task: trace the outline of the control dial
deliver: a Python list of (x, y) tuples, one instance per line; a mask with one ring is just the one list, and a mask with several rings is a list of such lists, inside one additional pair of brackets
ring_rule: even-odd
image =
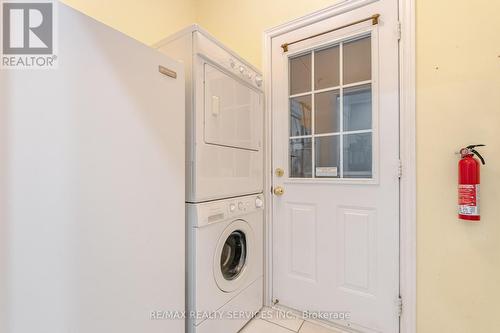
[(263, 200), (259, 197), (258, 196), (255, 200), (255, 204), (256, 208), (262, 208), (264, 204)]
[(261, 76), (257, 76), (256, 75), (255, 80), (256, 85), (260, 87), (262, 85), (263, 81), (262, 77)]

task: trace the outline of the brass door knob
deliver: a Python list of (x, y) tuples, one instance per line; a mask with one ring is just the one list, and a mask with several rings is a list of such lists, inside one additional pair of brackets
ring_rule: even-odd
[(280, 186), (276, 186), (278, 187), (275, 187), (273, 191), (275, 195), (280, 196), (284, 194), (284, 188)]

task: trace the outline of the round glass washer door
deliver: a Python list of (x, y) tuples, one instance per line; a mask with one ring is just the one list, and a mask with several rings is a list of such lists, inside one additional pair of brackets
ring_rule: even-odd
[(214, 258), (214, 273), (216, 282), (219, 288), (225, 292), (231, 292), (236, 290), (242, 286), (245, 282), (249, 264), (252, 256), (253, 238), (253, 233), (249, 224), (242, 220), (236, 220), (229, 225), (224, 231), (219, 239)]
[(237, 230), (232, 232), (226, 240), (225, 244), (223, 245), (220, 262), (220, 266), (222, 273), (223, 277), (227, 280), (233, 280), (239, 276), (242, 272), (246, 262), (246, 255), (247, 251), (246, 236), (241, 230)]

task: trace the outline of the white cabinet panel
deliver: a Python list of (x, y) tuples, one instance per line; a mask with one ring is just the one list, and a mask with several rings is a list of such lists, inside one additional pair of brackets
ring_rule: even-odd
[[(184, 75), (180, 64), (124, 35), (59, 3), (58, 20), (59, 68), (51, 70), (19, 70), (1, 71), (0, 80), (1, 166), (1, 225), (0, 298), (4, 306), (0, 312), (0, 331), (12, 333), (40, 332), (109, 333), (165, 332), (184, 333), (183, 320), (150, 320), (150, 311), (184, 310)], [(177, 72), (177, 80), (159, 73), (159, 64)]]

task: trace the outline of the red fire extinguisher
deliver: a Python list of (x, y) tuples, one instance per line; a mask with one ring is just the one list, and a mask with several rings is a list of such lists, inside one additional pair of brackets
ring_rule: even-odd
[(474, 221), (480, 221), (480, 197), (479, 193), (480, 185), (480, 165), (478, 160), (473, 156), (476, 155), (484, 166), (485, 162), (484, 158), (477, 152), (475, 148), (484, 146), (486, 145), (481, 144), (477, 145), (470, 145), (460, 150), (461, 158), (458, 167), (459, 176), (458, 195), (458, 204), (459, 218), (463, 220)]

